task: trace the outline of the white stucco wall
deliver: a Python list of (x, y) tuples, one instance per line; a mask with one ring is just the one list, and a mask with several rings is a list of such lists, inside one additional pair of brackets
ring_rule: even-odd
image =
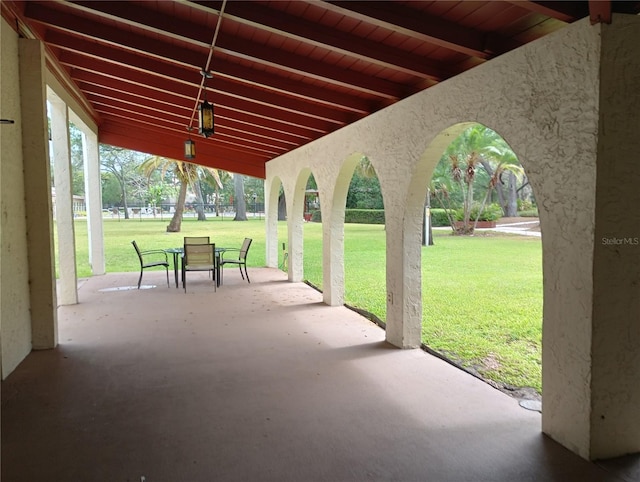
[(0, 53), (0, 84), (2, 117), (15, 120), (15, 124), (0, 125), (0, 189), (1, 213), (0, 236), (0, 317), (2, 378), (6, 377), (31, 350), (31, 326), (29, 296), (26, 226), (26, 216), (22, 148), (21, 144), (22, 130), (20, 102), (18, 51), (18, 37), (2, 18)]
[[(338, 304), (343, 293), (342, 254), (333, 251), (342, 248), (344, 200), (336, 201), (336, 187), (348, 182), (352, 171), (340, 172), (351, 155), (367, 155), (376, 169), (384, 197), (387, 225), (387, 290), (393, 300), (387, 304), (387, 340), (399, 347), (413, 347), (419, 345), (422, 311), (420, 261), (421, 213), (427, 184), (443, 149), (468, 122), (479, 122), (497, 131), (511, 146), (526, 169), (539, 205), (543, 238), (544, 308), (543, 363), (543, 430), (578, 454), (591, 458), (591, 361), (596, 171), (599, 119), (600, 24), (592, 26), (587, 18), (555, 34), (525, 46), (391, 106), (337, 132), (267, 163), (267, 187), (276, 176), (282, 182), (287, 199), (295, 197), (300, 172), (312, 170), (318, 186), (323, 214), (325, 303)], [(294, 240), (300, 231), (290, 228), (300, 222), (302, 211), (289, 212), (291, 248), (303, 246)], [(269, 205), (268, 216), (274, 216), (274, 207)], [(267, 237), (275, 236), (269, 223)], [(301, 253), (289, 253), (295, 259), (302, 258)]]

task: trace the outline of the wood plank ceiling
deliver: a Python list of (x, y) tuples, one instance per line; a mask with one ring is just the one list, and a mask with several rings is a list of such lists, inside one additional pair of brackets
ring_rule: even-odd
[[(196, 163), (262, 178), (267, 161), (347, 125), (400, 100), (592, 14), (592, 22), (609, 20), (612, 10), (638, 14), (640, 2), (532, 1), (329, 1), (307, 0), (283, 1), (2, 1), (2, 14), (24, 37), (41, 39), (45, 43), (49, 67), (64, 85), (68, 86), (98, 124), (100, 142), (182, 160), (183, 143), (191, 126), (197, 147)], [(198, 134), (197, 104), (205, 97), (215, 105), (215, 134), (206, 139)], [(205, 81), (200, 71), (208, 71), (214, 76)]]

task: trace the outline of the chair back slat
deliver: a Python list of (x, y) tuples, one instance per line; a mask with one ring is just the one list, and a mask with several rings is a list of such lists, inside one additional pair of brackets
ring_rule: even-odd
[(246, 258), (249, 249), (252, 242), (252, 238), (245, 238), (242, 245), (239, 256), (239, 259), (243, 259)]
[(215, 261), (215, 244), (184, 244), (184, 253), (185, 257), (184, 262), (187, 267), (198, 266), (213, 266)]
[(200, 236), (196, 237), (192, 236), (187, 236), (185, 237), (184, 238), (184, 245), (189, 244), (209, 244), (210, 242), (210, 237), (208, 236)]

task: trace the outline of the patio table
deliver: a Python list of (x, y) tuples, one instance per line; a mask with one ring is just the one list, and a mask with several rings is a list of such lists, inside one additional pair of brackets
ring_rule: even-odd
[[(179, 261), (180, 257), (184, 254), (184, 246), (177, 247), (164, 249), (165, 252), (173, 255), (173, 259), (175, 282), (177, 289), (179, 287), (178, 266)], [(219, 288), (220, 284), (220, 255), (225, 252), (228, 248), (220, 247), (215, 247), (216, 263), (216, 284)]]

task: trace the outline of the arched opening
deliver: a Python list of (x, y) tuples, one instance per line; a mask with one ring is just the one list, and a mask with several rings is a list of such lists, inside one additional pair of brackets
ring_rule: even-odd
[(304, 222), (303, 225), (304, 264), (303, 275), (304, 279), (319, 289), (323, 289), (322, 280), (323, 237), (322, 228), (322, 216), (318, 186), (313, 173), (309, 173), (304, 190), (303, 215)]
[(349, 306), (364, 310), (382, 321), (386, 316), (386, 266), (384, 262), (386, 254), (386, 241), (384, 207), (384, 200), (379, 180), (372, 159), (364, 154), (354, 166), (346, 194), (345, 204), (344, 237), (345, 303)]
[[(434, 139), (420, 163), (426, 166), (436, 162), (431, 175), (412, 186), (416, 191), (414, 202), (418, 202), (417, 195), (428, 187), (434, 246), (422, 247), (422, 310), (421, 343), (464, 369), (521, 398), (539, 400), (541, 393), (543, 279), (542, 274), (542, 242), (533, 190), (519, 160), (506, 141), (496, 132), (483, 125), (466, 123), (454, 126)], [(521, 212), (527, 217), (519, 223), (518, 217)], [(416, 216), (420, 206), (414, 206)], [(495, 228), (490, 221), (497, 222)]]
[[(286, 198), (283, 184), (280, 177), (274, 176), (269, 182), (265, 182), (266, 217), (267, 262), (267, 266), (272, 267), (277, 267), (286, 272), (288, 271), (288, 233), (286, 221)], [(275, 243), (271, 241), (275, 239)]]

